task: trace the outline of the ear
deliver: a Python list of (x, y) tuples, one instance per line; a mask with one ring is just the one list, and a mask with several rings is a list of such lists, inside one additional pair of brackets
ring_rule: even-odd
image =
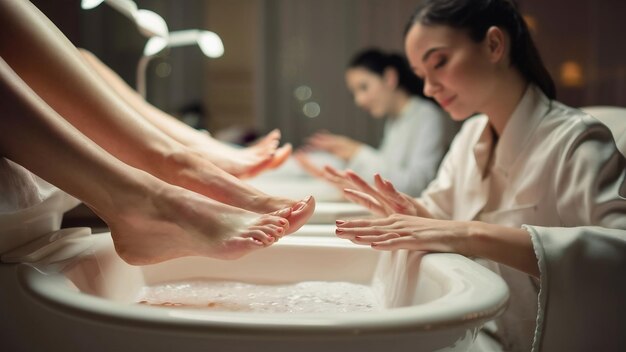
[(507, 37), (504, 31), (498, 27), (493, 26), (488, 29), (485, 39), (486, 49), (490, 58), (491, 62), (500, 62), (504, 58), (507, 51)]
[(389, 67), (384, 70), (383, 75), (383, 79), (386, 85), (394, 90), (398, 85), (399, 78), (396, 70), (390, 67)]

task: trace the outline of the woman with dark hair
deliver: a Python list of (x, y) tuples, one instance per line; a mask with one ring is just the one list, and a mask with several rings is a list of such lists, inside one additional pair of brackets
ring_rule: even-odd
[(337, 236), (381, 250), (405, 249), (438, 252), (453, 252), (489, 260), (511, 287), (510, 307), (498, 321), (496, 334), (507, 351), (558, 351), (621, 350), (625, 347), (623, 310), (626, 287), (618, 278), (623, 276), (626, 258), (626, 160), (617, 150), (610, 130), (592, 116), (556, 101), (554, 84), (543, 65), (524, 21), (512, 0), (427, 0), (417, 10), (406, 31), (405, 50), (415, 73), (424, 79), (424, 93), (436, 100), (456, 121), (466, 120), (443, 162), (435, 179), (417, 200), (397, 192), (391, 183), (376, 175), (373, 188), (353, 173), (333, 170), (335, 176), (351, 183), (353, 189), (344, 191), (347, 197), (386, 217), (375, 219), (337, 221)]
[[(454, 136), (458, 130), (458, 124), (450, 120), (436, 104), (424, 98), (422, 92), (422, 83), (411, 70), (405, 58), (397, 54), (383, 52), (376, 49), (369, 49), (359, 53), (352, 59), (346, 72), (346, 83), (353, 95), (356, 104), (376, 118), (387, 118), (381, 146), (377, 149), (344, 136), (335, 135), (327, 132), (318, 132), (309, 139), (305, 150), (319, 150), (331, 153), (346, 162), (346, 167), (363, 176), (370, 176), (377, 172), (381, 173), (392, 180), (400, 190), (414, 196), (418, 196), (434, 177), (437, 169)], [(302, 166), (313, 174), (324, 177), (323, 172), (309, 162), (302, 152), (295, 156)]]

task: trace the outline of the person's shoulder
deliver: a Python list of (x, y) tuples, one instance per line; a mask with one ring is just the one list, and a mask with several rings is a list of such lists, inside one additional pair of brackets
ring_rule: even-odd
[(580, 109), (571, 107), (557, 101), (551, 101), (552, 106), (542, 125), (541, 132), (539, 137), (544, 140), (549, 140), (556, 145), (559, 145), (570, 152), (584, 145), (594, 145), (597, 149), (604, 145), (608, 147), (614, 147), (613, 135), (608, 127), (598, 119), (586, 112)]
[(555, 137), (568, 138), (566, 139), (577, 138), (584, 134), (587, 134), (593, 131), (611, 136), (610, 130), (598, 119), (586, 112), (580, 109), (571, 107), (557, 101), (552, 101), (550, 110), (544, 124), (544, 129), (550, 132)]
[(424, 97), (413, 96), (410, 100), (414, 113), (422, 115), (426, 113), (430, 116), (441, 116), (446, 114), (436, 103), (429, 99), (423, 98)]

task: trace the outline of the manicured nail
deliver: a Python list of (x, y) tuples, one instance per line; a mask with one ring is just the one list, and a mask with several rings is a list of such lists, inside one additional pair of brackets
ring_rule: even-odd
[(374, 248), (379, 246), (379, 244), (374, 242), (375, 243), (371, 243), (371, 247), (375, 247)]
[(346, 222), (345, 221), (341, 220), (336, 220), (336, 225), (342, 225)]
[(341, 229), (336, 229), (336, 234), (344, 233), (342, 232), (345, 230)]

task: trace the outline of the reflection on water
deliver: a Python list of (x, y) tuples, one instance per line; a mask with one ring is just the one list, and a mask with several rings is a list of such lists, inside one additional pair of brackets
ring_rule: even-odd
[(382, 308), (378, 303), (370, 286), (361, 285), (344, 282), (325, 282), (313, 281), (284, 285), (263, 285), (238, 282), (199, 280), (159, 284), (143, 288), (136, 299), (137, 303), (155, 306), (185, 308), (206, 309), (220, 311), (274, 313), (332, 313), (380, 311)]

